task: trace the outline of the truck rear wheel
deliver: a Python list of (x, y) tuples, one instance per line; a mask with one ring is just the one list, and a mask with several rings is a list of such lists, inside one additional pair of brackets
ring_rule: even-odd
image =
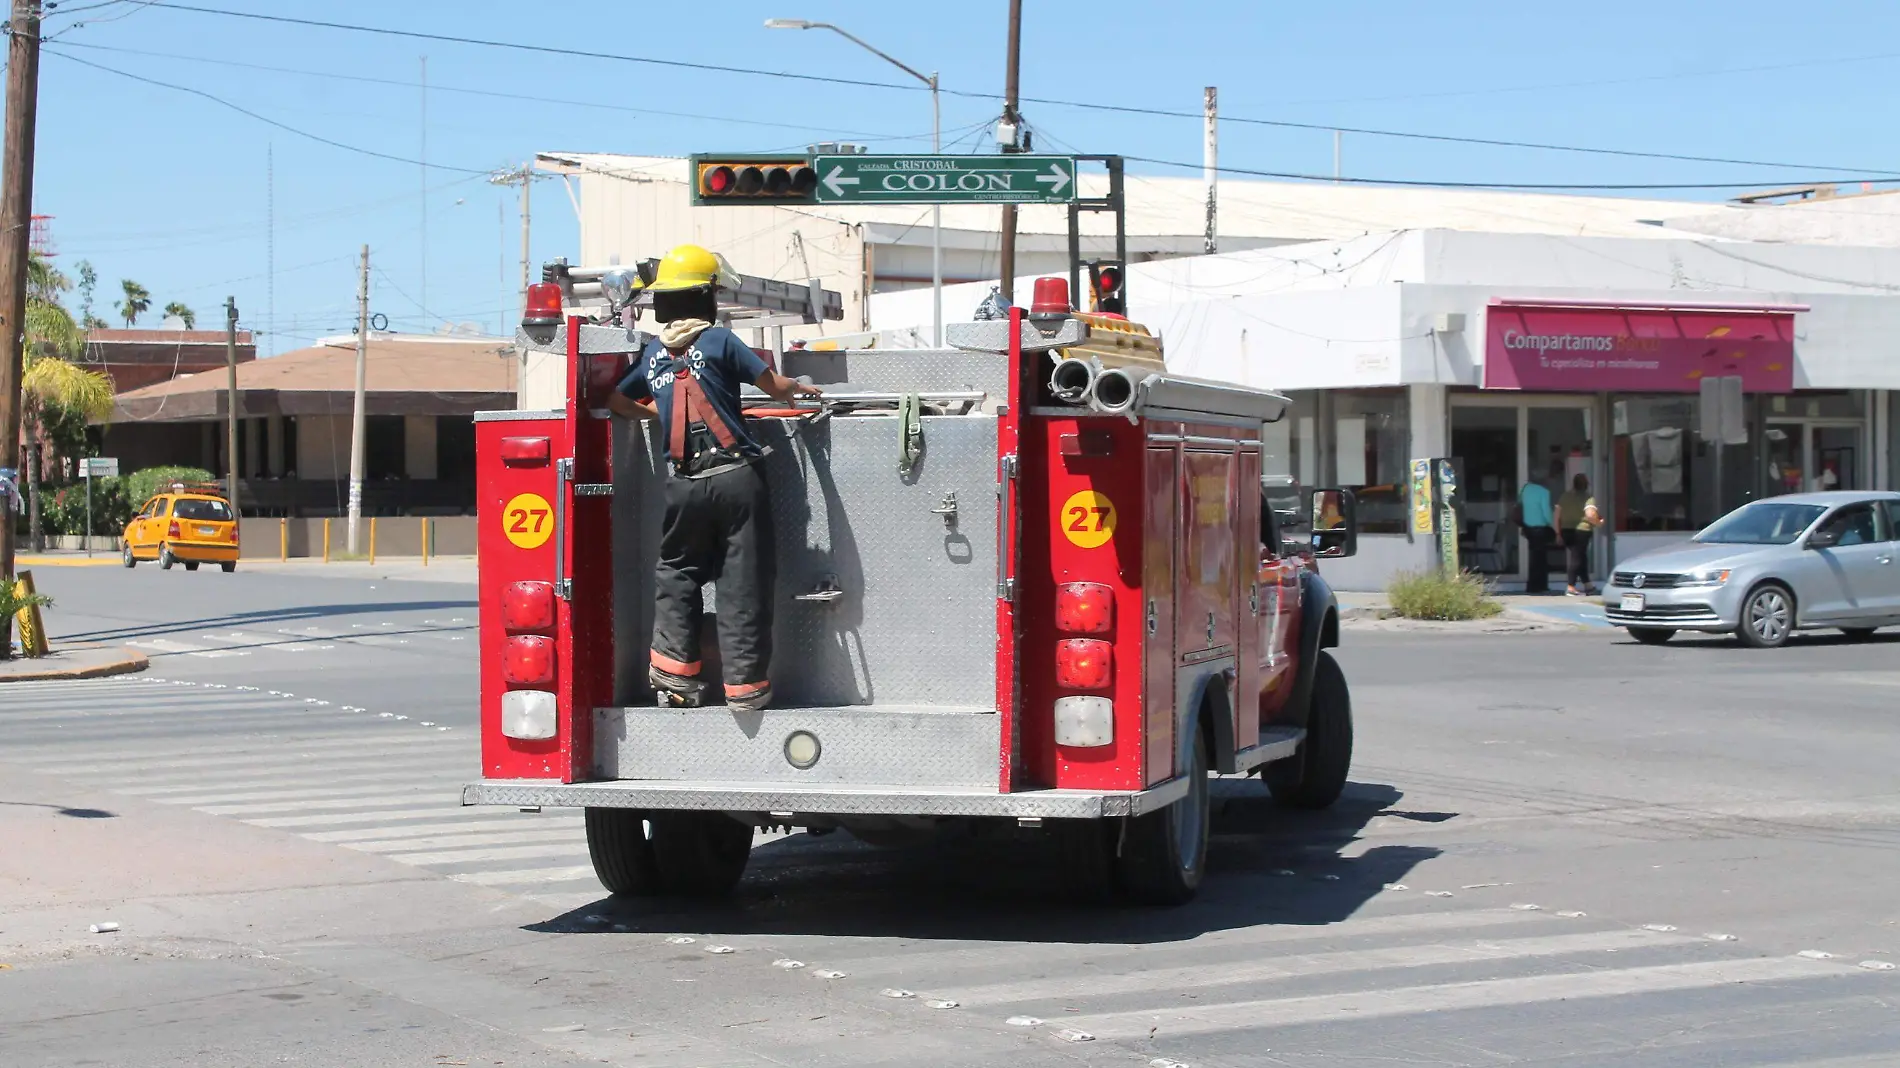
[(648, 814), (651, 831), (650, 844), (662, 883), (668, 892), (689, 897), (718, 897), (730, 893), (744, 873), (754, 835), (752, 826), (737, 821), (719, 812), (676, 811)]
[(1296, 755), (1264, 765), (1261, 775), (1275, 801), (1287, 807), (1314, 810), (1328, 808), (1339, 798), (1349, 775), (1353, 743), (1353, 730), (1350, 695), (1345, 676), (1334, 658), (1326, 651), (1318, 652), (1306, 735)]
[(648, 831), (648, 814), (638, 810), (618, 808), (586, 808), (583, 814), (589, 853), (599, 881), (609, 893), (619, 895), (651, 896), (661, 892), (661, 882)]
[(1188, 766), (1183, 770), (1189, 787), (1185, 796), (1163, 809), (1128, 819), (1116, 870), (1123, 889), (1132, 900), (1146, 905), (1181, 905), (1195, 897), (1204, 873), (1211, 818), (1207, 753), (1198, 715), (1192, 721), (1192, 734), (1186, 751)]

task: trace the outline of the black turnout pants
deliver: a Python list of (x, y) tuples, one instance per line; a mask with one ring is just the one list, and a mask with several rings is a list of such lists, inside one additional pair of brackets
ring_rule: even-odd
[(718, 583), (718, 644), (728, 693), (747, 690), (767, 681), (772, 648), (772, 617), (775, 592), (775, 546), (768, 486), (758, 464), (742, 464), (698, 478), (670, 476), (666, 485), (666, 507), (656, 579), (656, 610), (651, 661), (663, 670), (690, 677), (699, 675), (703, 605), (702, 586), (710, 581)]

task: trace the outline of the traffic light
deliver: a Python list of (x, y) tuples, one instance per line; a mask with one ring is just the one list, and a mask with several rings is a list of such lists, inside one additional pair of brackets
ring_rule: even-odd
[(697, 155), (692, 157), (692, 203), (699, 206), (716, 205), (814, 204), (818, 178), (807, 156), (753, 156), (729, 155)]
[(1088, 264), (1092, 311), (1126, 316), (1126, 309), (1123, 289), (1124, 281), (1124, 265), (1114, 261), (1095, 261)]

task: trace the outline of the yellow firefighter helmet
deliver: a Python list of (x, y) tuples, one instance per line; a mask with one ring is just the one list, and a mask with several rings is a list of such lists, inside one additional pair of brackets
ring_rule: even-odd
[(738, 277), (722, 256), (715, 254), (700, 246), (689, 244), (682, 244), (670, 250), (660, 261), (655, 273), (655, 279), (647, 288), (654, 292), (672, 292), (710, 286), (731, 290), (738, 289)]

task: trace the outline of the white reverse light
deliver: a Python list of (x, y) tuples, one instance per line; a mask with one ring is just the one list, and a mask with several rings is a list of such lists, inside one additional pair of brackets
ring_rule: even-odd
[(514, 690), (503, 694), (501, 728), (504, 736), (521, 740), (547, 740), (556, 736), (557, 702), (554, 692), (538, 690)]
[(1113, 740), (1113, 702), (1109, 698), (1097, 696), (1067, 696), (1054, 701), (1055, 739), (1058, 745), (1073, 747), (1097, 747), (1109, 745)]

